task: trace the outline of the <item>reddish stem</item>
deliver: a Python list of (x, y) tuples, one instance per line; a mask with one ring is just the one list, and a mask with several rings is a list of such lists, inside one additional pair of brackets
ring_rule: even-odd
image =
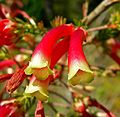
[(117, 117), (112, 113), (106, 108), (98, 102), (95, 100), (89, 98), (89, 106), (94, 106), (104, 111), (107, 115), (107, 117)]

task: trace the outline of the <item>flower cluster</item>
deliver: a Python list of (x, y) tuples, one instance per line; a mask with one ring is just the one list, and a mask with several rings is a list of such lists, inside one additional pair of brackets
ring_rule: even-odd
[(89, 82), (92, 80), (93, 80), (93, 74), (89, 67), (82, 48), (83, 41), (85, 40), (87, 35), (86, 31), (82, 28), (81, 27), (75, 28), (74, 27), (72, 24), (66, 24), (59, 26), (51, 30), (46, 34), (45, 35), (41, 41), (35, 49), (32, 56), (31, 60), (28, 66), (25, 70), (25, 73), (28, 75), (33, 75), (31, 79), (30, 78), (30, 83), (27, 87), (25, 92), (31, 94), (35, 96), (39, 99), (43, 101), (47, 100), (48, 96), (48, 94), (47, 90), (50, 82), (54, 80), (53, 73), (54, 75), (53, 69), (58, 60), (67, 52), (68, 52), (68, 67), (69, 71), (68, 76), (69, 83), (72, 85), (76, 85), (80, 83), (84, 83)]
[(21, 105), (20, 105), (16, 103), (15, 104), (15, 99), (10, 99), (8, 100), (2, 100), (0, 103), (0, 116), (3, 117), (8, 117), (6, 116), (13, 117), (19, 117), (24, 116), (24, 113), (21, 108)]

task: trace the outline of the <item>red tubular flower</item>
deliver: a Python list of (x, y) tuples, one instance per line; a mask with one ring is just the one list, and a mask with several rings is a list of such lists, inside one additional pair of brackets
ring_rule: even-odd
[(4, 19), (0, 21), (0, 46), (5, 45), (9, 45), (13, 43), (15, 38), (15, 34), (13, 34), (13, 26), (12, 28), (13, 22), (11, 22), (11, 21), (7, 19)]
[(0, 75), (0, 83), (1, 83), (11, 78), (13, 74), (4, 74)]
[(85, 30), (81, 28), (77, 28), (72, 34), (71, 36), (69, 49), (68, 58), (68, 62), (69, 70), (68, 79), (71, 84), (74, 85), (81, 83), (90, 82), (93, 78), (92, 72), (89, 68), (87, 61), (83, 52), (82, 46), (83, 42), (86, 38), (86, 34)]
[(51, 61), (50, 68), (53, 69), (58, 60), (67, 52), (69, 47), (69, 43), (70, 37), (68, 36), (66, 37), (58, 43), (56, 44), (53, 50)]
[(4, 60), (0, 62), (0, 70), (5, 68), (8, 67), (12, 66), (16, 64), (13, 60)]
[(73, 26), (71, 25), (64, 24), (64, 25), (57, 27), (51, 30), (44, 36), (42, 40), (35, 49), (35, 50), (32, 56), (31, 63), (30, 61), (29, 65), (25, 71), (27, 75), (29, 75), (33, 73), (37, 78), (43, 80), (47, 78), (51, 73), (52, 75), (52, 71), (50, 69), (51, 58), (53, 51), (55, 45), (59, 39), (69, 35), (71, 34), (73, 30)]
[(43, 106), (41, 101), (38, 101), (37, 107), (35, 113), (35, 117), (45, 117), (44, 110)]
[[(50, 83), (51, 82), (55, 79), (53, 77), (55, 76), (50, 75), (47, 79), (43, 80), (39, 80), (35, 78), (37, 77), (33, 76), (30, 80), (30, 83), (28, 87), (26, 88), (25, 93), (27, 93), (31, 94), (31, 95), (36, 97), (38, 99), (42, 101), (46, 101), (48, 98), (48, 92), (47, 90)], [(53, 69), (56, 63), (61, 57), (63, 55), (68, 51), (69, 43), (69, 37), (66, 37), (66, 38), (62, 40), (58, 43), (56, 44), (53, 50), (52, 56), (51, 59), (51, 63), (50, 68)]]
[[(18, 106), (20, 106), (14, 102), (16, 100), (12, 99), (10, 100), (5, 100), (1, 102), (0, 103), (0, 117), (9, 117), (7, 116), (12, 117), (19, 117), (24, 116), (24, 113), (20, 110)], [(18, 109), (19, 109), (19, 110), (18, 111)]]

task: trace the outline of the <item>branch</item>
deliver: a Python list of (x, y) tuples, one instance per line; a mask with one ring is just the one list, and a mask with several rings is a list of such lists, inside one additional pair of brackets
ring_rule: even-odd
[(113, 29), (117, 28), (117, 26), (113, 24), (109, 24), (111, 25), (105, 25), (101, 26), (88, 29), (87, 32), (99, 31), (100, 30), (109, 29), (109, 28)]
[(56, 92), (49, 89), (49, 92), (56, 95), (57, 96), (58, 96), (63, 99), (68, 103), (71, 105), (71, 102), (66, 98), (60, 94)]
[(87, 0), (85, 0), (84, 4), (83, 2), (82, 11), (83, 17), (86, 17), (88, 12), (89, 1)]
[(116, 116), (112, 113), (106, 108), (98, 102), (96, 102), (98, 101), (90, 98), (89, 97), (88, 104), (89, 106), (93, 106), (98, 108), (104, 111), (107, 115), (107, 117), (114, 117)]
[(120, 0), (105, 0), (99, 5), (97, 5), (99, 6), (95, 8), (88, 16), (83, 19), (83, 23), (84, 22), (88, 25), (89, 24), (96, 18), (104, 11), (110, 6), (116, 3), (120, 2)]

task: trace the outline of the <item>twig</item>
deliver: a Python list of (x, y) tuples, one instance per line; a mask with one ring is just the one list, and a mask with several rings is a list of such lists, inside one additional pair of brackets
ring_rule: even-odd
[(88, 102), (90, 103), (87, 105), (92, 106), (94, 106), (102, 110), (106, 113), (108, 117), (114, 117), (116, 116), (112, 113), (106, 108), (98, 102), (96, 100), (89, 98)]
[(102, 30), (110, 28), (113, 29), (117, 28), (117, 26), (113, 24), (109, 25), (105, 25), (101, 26), (88, 29), (87, 32), (90, 32)]
[(68, 85), (61, 79), (58, 80), (61, 82), (62, 86), (63, 84), (67, 89), (68, 87)]
[(88, 12), (88, 7), (89, 3), (88, 0), (84, 0), (86, 1), (83, 3), (82, 9), (83, 17), (86, 17)]
[(55, 107), (54, 107), (52, 103), (48, 102), (50, 103), (47, 103), (52, 109), (55, 113), (59, 113), (58, 112)]
[(120, 71), (120, 68), (106, 68), (102, 66), (90, 66), (91, 69), (96, 71), (100, 70), (104, 70), (102, 71), (106, 70), (110, 70), (114, 72), (116, 71)]
[(120, 0), (104, 0), (101, 4), (92, 11), (88, 16), (83, 19), (83, 23), (84, 22), (88, 25), (89, 24), (97, 17), (110, 6), (115, 3), (120, 2)]
[(58, 106), (66, 108), (70, 108), (72, 106), (65, 104), (59, 103), (53, 102), (55, 103), (51, 103), (55, 106)]
[(71, 102), (66, 98), (60, 94), (56, 92), (49, 89), (49, 92), (56, 95), (57, 96), (58, 96), (63, 99), (68, 103), (71, 105)]

